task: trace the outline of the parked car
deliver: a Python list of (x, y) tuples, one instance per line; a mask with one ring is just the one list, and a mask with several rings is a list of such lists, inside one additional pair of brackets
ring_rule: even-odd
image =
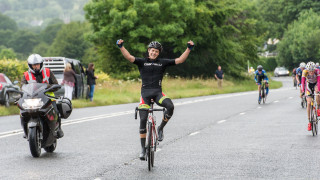
[(274, 74), (275, 77), (282, 76), (289, 76), (289, 72), (288, 69), (287, 69), (284, 67), (277, 67), (276, 69), (275, 67)]
[[(86, 76), (82, 65), (80, 61), (79, 60), (62, 57), (43, 57), (44, 63), (44, 67), (49, 68), (54, 74), (60, 86), (63, 80), (63, 73), (67, 63), (70, 63), (72, 68), (74, 71), (76, 75), (75, 80), (76, 78), (75, 87), (73, 93), (73, 98), (86, 98), (88, 89)], [(59, 90), (54, 93), (58, 96), (64, 96), (64, 85), (60, 90)]]
[(6, 74), (0, 73), (0, 103), (6, 106), (7, 107), (9, 107), (11, 102), (12, 103), (16, 101), (15, 100), (21, 95), (16, 91), (20, 91), (20, 87), (16, 84), (18, 84), (18, 81), (14, 81), (12, 84), (11, 80), (5, 75)]

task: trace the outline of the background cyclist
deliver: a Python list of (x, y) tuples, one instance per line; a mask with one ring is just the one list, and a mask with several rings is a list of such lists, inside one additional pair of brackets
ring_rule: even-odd
[(301, 83), (302, 73), (305, 68), (306, 64), (303, 62), (301, 62), (300, 65), (296, 70), (296, 77), (297, 83), (300, 88), (300, 95), (302, 101), (302, 88)]
[[(316, 68), (315, 63), (311, 62), (308, 62), (307, 66), (306, 64), (306, 69), (303, 71), (302, 76), (301, 82), (302, 86), (302, 91), (303, 95), (305, 92), (307, 96), (307, 106), (308, 124), (308, 131), (312, 130), (311, 129), (310, 115), (311, 109), (310, 110), (311, 100), (311, 96), (315, 91), (315, 94), (318, 94), (318, 90), (320, 89), (320, 73), (319, 69)], [(316, 96), (316, 100), (318, 105), (320, 105), (320, 100), (318, 96)], [(317, 111), (318, 115), (320, 115), (319, 106), (316, 108), (318, 109)]]
[(264, 80), (266, 88), (266, 96), (267, 96), (269, 91), (268, 78), (266, 74), (265, 69), (264, 71), (262, 65), (258, 65), (257, 68), (256, 72), (255, 73), (255, 81), (258, 86), (259, 96), (259, 102), (261, 99), (261, 91), (260, 93), (261, 87), (261, 81)]
[[(151, 100), (152, 99), (160, 106), (165, 107), (166, 111), (163, 119), (158, 129), (158, 140), (161, 141), (163, 140), (163, 129), (166, 124), (173, 114), (174, 106), (170, 98), (167, 97), (162, 91), (162, 80), (166, 67), (171, 66), (185, 62), (190, 52), (194, 46), (194, 43), (190, 40), (187, 44), (187, 48), (183, 54), (179, 58), (173, 59), (169, 59), (157, 58), (163, 49), (161, 44), (156, 41), (152, 41), (148, 46), (148, 56), (144, 58), (140, 58), (132, 56), (125, 48), (123, 45), (124, 41), (121, 39), (119, 39), (116, 44), (117, 44), (125, 58), (132, 63), (136, 64), (138, 66), (141, 78), (142, 79), (141, 96), (139, 107), (139, 109), (149, 109)], [(139, 111), (140, 117), (140, 137), (142, 150), (140, 156), (139, 156), (141, 160), (145, 160), (146, 153), (145, 149), (146, 133), (146, 125), (148, 113), (147, 111)]]

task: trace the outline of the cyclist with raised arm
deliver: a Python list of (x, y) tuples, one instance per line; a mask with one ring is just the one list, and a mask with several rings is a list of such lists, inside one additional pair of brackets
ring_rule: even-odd
[(301, 83), (302, 73), (305, 68), (306, 64), (303, 62), (301, 62), (300, 65), (296, 70), (296, 77), (297, 83), (300, 88), (300, 97), (303, 102), (302, 97), (302, 88)]
[[(308, 125), (308, 131), (311, 131), (311, 124), (310, 117), (311, 107), (310, 109), (311, 103), (311, 96), (314, 94), (318, 94), (320, 87), (320, 72), (318, 68), (317, 70), (315, 63), (313, 62), (308, 62), (308, 63), (305, 70), (303, 70), (301, 82), (302, 86), (302, 94), (304, 94), (305, 93), (307, 97), (307, 105)], [(316, 100), (318, 105), (317, 110), (318, 117), (320, 114), (319, 106), (320, 104), (320, 98), (317, 96), (316, 95)]]
[[(172, 116), (174, 110), (174, 106), (170, 98), (167, 97), (162, 91), (162, 81), (163, 77), (166, 67), (175, 65), (183, 63), (187, 58), (189, 54), (194, 46), (194, 43), (190, 40), (187, 44), (187, 48), (184, 52), (179, 58), (173, 59), (169, 59), (157, 58), (163, 49), (161, 44), (156, 41), (152, 41), (148, 46), (148, 56), (144, 58), (140, 58), (132, 56), (125, 48), (123, 45), (124, 41), (121, 39), (119, 39), (116, 44), (120, 48), (121, 52), (126, 59), (132, 63), (136, 64), (138, 66), (140, 74), (142, 80), (141, 95), (139, 109), (149, 109), (150, 107), (151, 99), (160, 106), (165, 107), (166, 111), (163, 119), (158, 129), (158, 140), (162, 141), (164, 137), (163, 132), (164, 127)], [(140, 117), (140, 136), (142, 151), (139, 157), (141, 160), (145, 160), (146, 152), (145, 148), (146, 136), (146, 127), (148, 112), (146, 111), (139, 111)]]
[(268, 78), (266, 73), (262, 66), (263, 65), (259, 65), (258, 64), (257, 69), (255, 73), (255, 81), (257, 86), (258, 84), (259, 98), (259, 102), (261, 99), (261, 85), (262, 79), (265, 83), (266, 89), (266, 96), (267, 96), (269, 91)]

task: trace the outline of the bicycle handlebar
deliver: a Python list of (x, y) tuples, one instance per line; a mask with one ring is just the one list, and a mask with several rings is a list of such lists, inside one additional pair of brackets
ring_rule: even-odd
[(150, 109), (152, 108), (148, 109), (138, 109), (138, 107), (136, 107), (135, 112), (135, 119), (137, 119), (137, 112), (140, 111), (148, 111), (149, 113), (155, 111), (161, 111), (165, 112), (165, 108), (159, 109)]

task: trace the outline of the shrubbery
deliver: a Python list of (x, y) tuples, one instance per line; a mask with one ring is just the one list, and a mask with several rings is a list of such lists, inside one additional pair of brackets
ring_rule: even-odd
[(3, 73), (7, 75), (12, 81), (16, 80), (20, 81), (22, 77), (24, 72), (27, 71), (28, 67), (27, 63), (26, 61), (22, 61), (10, 59), (4, 59), (0, 60), (0, 73)]

